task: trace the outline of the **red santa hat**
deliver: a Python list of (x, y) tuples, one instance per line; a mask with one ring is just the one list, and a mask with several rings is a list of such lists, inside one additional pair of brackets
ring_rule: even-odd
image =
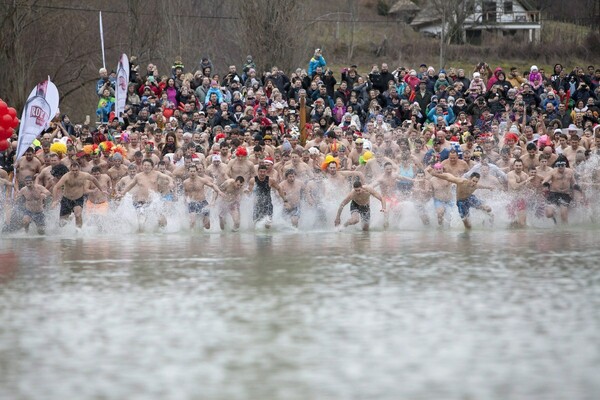
[(238, 146), (235, 152), (236, 157), (246, 157), (248, 156), (248, 152), (246, 148), (242, 146)]

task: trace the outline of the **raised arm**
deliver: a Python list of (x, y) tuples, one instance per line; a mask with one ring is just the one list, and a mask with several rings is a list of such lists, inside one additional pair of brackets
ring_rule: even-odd
[[(20, 189), (16, 194), (15, 199), (15, 201), (16, 201), (23, 197), (24, 197), (24, 192), (25, 188)], [(0, 179), (2, 179), (1, 177)]]
[(350, 193), (341, 203), (338, 209), (334, 223), (336, 227), (337, 226), (340, 224), (341, 220), (340, 221), (342, 211), (345, 206), (351, 201), (352, 197), (352, 193)]
[(161, 172), (159, 172), (159, 173), (162, 178), (167, 180), (169, 184), (169, 188), (171, 189), (175, 188), (175, 183), (174, 179), (170, 176)]
[(51, 197), (52, 195), (49, 190), (48, 190), (44, 187), (41, 184), (40, 186), (40, 190), (43, 196), (44, 194), (45, 198)]
[(480, 184), (478, 183), (476, 187), (478, 189), (495, 190), (497, 189), (497, 187), (486, 185)]
[(213, 190), (213, 196), (212, 200), (211, 205), (214, 205), (219, 195), (224, 196), (224, 194), (221, 190), (218, 185), (216, 185), (213, 181), (209, 179), (205, 179), (204, 182), (205, 185), (211, 187)]
[(365, 187), (365, 188), (372, 196), (376, 198), (380, 201), (382, 206), (381, 211), (384, 212), (386, 211), (386, 203), (385, 198), (381, 196), (378, 192), (373, 189), (369, 187)]
[(13, 185), (14, 184), (10, 181), (3, 178), (0, 178), (0, 184), (7, 186), (8, 186), (12, 187)]
[(462, 182), (464, 178), (458, 178), (453, 175), (449, 173), (437, 173), (433, 170), (429, 173), (431, 173), (431, 175), (444, 180), (448, 181), (452, 183), (458, 184)]
[[(521, 187), (525, 185), (533, 179), (533, 178), (534, 177), (530, 176), (526, 179), (520, 182), (517, 182), (516, 175), (514, 174), (509, 174), (508, 177), (508, 188), (512, 190), (517, 190)], [(483, 186), (480, 187), (483, 188)]]
[(253, 178), (251, 178), (248, 183), (248, 186), (246, 190), (245, 189), (245, 193), (249, 194), (252, 193), (255, 183), (255, 179)]
[(223, 196), (224, 194), (218, 185), (217, 185), (212, 181), (209, 180), (207, 183), (207, 186), (211, 187), (214, 191), (217, 194)]
[(56, 202), (58, 198), (58, 191), (61, 189), (65, 182), (69, 173), (68, 173), (64, 175), (63, 176), (56, 184), (53, 189), (52, 194), (54, 201)]
[(92, 175), (88, 175), (87, 178), (87, 180), (91, 182), (103, 193), (108, 194), (100, 185), (99, 181), (93, 176)]
[(546, 176), (542, 182), (542, 185), (548, 184), (552, 179), (553, 177), (553, 170), (552, 172), (547, 175), (549, 176)]
[(287, 198), (285, 193), (279, 184), (274, 181), (270, 180), (269, 181), (269, 185), (273, 188), (277, 190), (277, 192), (284, 202), (285, 203), (287, 203)]
[(359, 171), (338, 171), (338, 173), (345, 177), (358, 177), (362, 183), (365, 183), (366, 182), (365, 177), (363, 173)]
[(138, 181), (137, 176), (135, 176), (130, 183), (125, 186), (125, 188), (123, 188), (119, 194), (121, 196), (123, 196), (128, 192), (134, 187), (137, 185)]

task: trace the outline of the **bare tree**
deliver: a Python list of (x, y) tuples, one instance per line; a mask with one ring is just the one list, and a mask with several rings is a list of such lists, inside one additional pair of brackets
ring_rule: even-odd
[(274, 65), (278, 66), (283, 70), (289, 71), (298, 65), (301, 59), (306, 58), (296, 51), (304, 39), (304, 29), (302, 21), (302, 2), (285, 0), (248, 0), (239, 3), (239, 12), (238, 31), (241, 50), (253, 55), (259, 69), (264, 71)]
[(434, 10), (442, 21), (442, 27), (444, 39), (446, 44), (454, 43), (456, 44), (460, 44), (464, 43), (464, 24), (466, 20), (473, 11), (475, 6), (475, 0), (430, 0), (429, 6)]
[(96, 51), (92, 51), (88, 45), (90, 40), (89, 23), (82, 15), (69, 21), (69, 35), (65, 35), (62, 29), (65, 21), (58, 8), (37, 0), (16, 0), (4, 5), (0, 10), (0, 78), (3, 95), (15, 108), (22, 108), (33, 85), (45, 79), (49, 75), (57, 85), (63, 99), (69, 96), (79, 87), (90, 79), (89, 70), (94, 65), (91, 61)]
[(348, 8), (351, 20), (350, 25), (350, 38), (348, 46), (347, 62), (350, 63), (354, 54), (355, 40), (356, 22), (358, 18), (358, 4), (357, 0), (347, 0)]
[(16, 1), (4, 5), (0, 10), (0, 77), (2, 84), (2, 91), (5, 100), (18, 109), (22, 107), (25, 102), (27, 95), (25, 85), (31, 78), (31, 72), (36, 66), (36, 56), (40, 54), (42, 49), (40, 41), (31, 41), (29, 34), (37, 24), (43, 20), (43, 15), (32, 8), (37, 2)]

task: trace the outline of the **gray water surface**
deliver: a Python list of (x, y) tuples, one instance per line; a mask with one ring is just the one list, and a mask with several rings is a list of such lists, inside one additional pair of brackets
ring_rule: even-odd
[(483, 231), (466, 234), (459, 229), (445, 232), (433, 230), (402, 232), (276, 232), (208, 234), (132, 234), (116, 239), (104, 234), (37, 238), (20, 236), (0, 238), (0, 399), (25, 399), (597, 399), (600, 395), (600, 255), (597, 229), (575, 228)]

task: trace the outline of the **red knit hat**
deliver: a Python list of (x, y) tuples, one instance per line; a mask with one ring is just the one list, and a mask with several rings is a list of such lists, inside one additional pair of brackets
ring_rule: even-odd
[(242, 146), (238, 146), (235, 152), (236, 157), (244, 157), (248, 156), (248, 153), (246, 148)]

